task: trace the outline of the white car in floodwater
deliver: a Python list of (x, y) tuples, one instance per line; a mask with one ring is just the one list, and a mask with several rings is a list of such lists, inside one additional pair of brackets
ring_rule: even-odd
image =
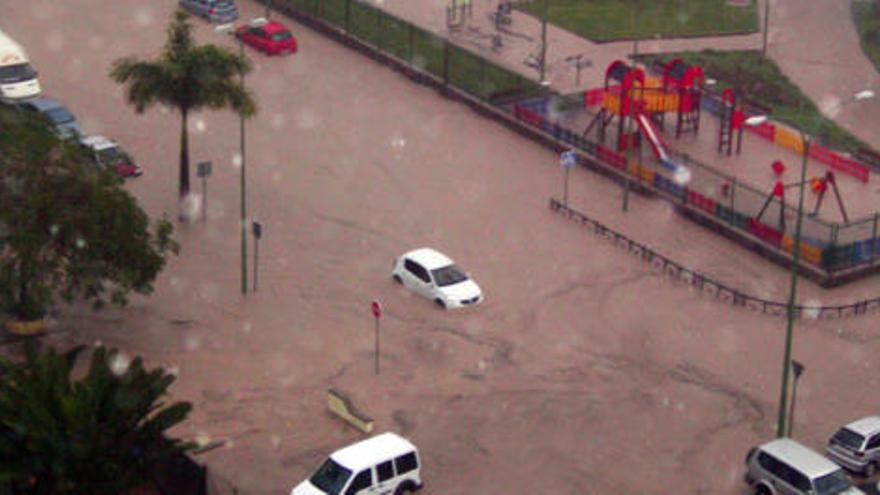
[(402, 255), (395, 260), (392, 273), (392, 278), (399, 283), (419, 294), (431, 300), (439, 306), (445, 309), (476, 305), (483, 301), (484, 297), (480, 288), (467, 274), (458, 268), (450, 258), (432, 248), (420, 248), (408, 252)]

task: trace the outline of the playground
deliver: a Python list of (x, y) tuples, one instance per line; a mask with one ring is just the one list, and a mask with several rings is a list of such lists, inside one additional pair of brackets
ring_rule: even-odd
[[(747, 106), (735, 90), (716, 91), (701, 69), (676, 59), (663, 66), (657, 65), (645, 69), (617, 60), (608, 65), (602, 86), (567, 96), (530, 98), (510, 104), (508, 109), (522, 121), (553, 134), (558, 139), (665, 192), (672, 196), (788, 252), (792, 250), (805, 137), (801, 132), (766, 118), (766, 110)], [(801, 251), (803, 261), (825, 268), (869, 261), (876, 257), (878, 229), (876, 205), (878, 182), (867, 165), (823, 147), (820, 143), (810, 142), (804, 184), (805, 193)]]

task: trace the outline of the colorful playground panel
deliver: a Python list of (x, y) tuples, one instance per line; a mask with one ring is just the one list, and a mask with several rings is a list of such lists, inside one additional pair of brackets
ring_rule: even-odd
[[(514, 104), (514, 115), (519, 119), (543, 130), (560, 140), (617, 169), (625, 169), (635, 179), (656, 189), (675, 201), (716, 217), (733, 228), (747, 232), (764, 243), (790, 253), (796, 248), (789, 230), (793, 221), (781, 229), (773, 226), (777, 217), (791, 218), (790, 206), (786, 205), (786, 214), (781, 215), (779, 203), (772, 205), (770, 214), (759, 220), (753, 208), (767, 195), (759, 190), (745, 185), (726, 174), (716, 172), (697, 174), (702, 178), (684, 185), (677, 183), (671, 173), (648, 163), (640, 163), (632, 158), (628, 164), (619, 144), (617, 151), (594, 142), (577, 132), (545, 118), (549, 113), (549, 98)], [(802, 241), (799, 248), (803, 262), (831, 270), (857, 265), (880, 257), (880, 239), (877, 235), (878, 215), (845, 225), (835, 224), (816, 218), (804, 217)], [(662, 90), (662, 78), (629, 78), (629, 83), (612, 84), (584, 92), (582, 102), (584, 107), (601, 107), (610, 116), (641, 112), (650, 113), (649, 108), (665, 112), (681, 111), (681, 103), (674, 90)], [(865, 183), (869, 178), (868, 168), (863, 165), (812, 143), (808, 154), (812, 158)], [(746, 129), (752, 133), (791, 151), (802, 153), (804, 144), (799, 132), (768, 122)], [(651, 137), (651, 130), (656, 128), (652, 125), (642, 125), (641, 134), (649, 140), (657, 160), (666, 148), (659, 135)], [(690, 99), (689, 104), (697, 103), (711, 113), (717, 113), (722, 105), (716, 99), (704, 98), (700, 100)], [(742, 211), (743, 199), (734, 202), (733, 193), (729, 189), (731, 181), (739, 196), (748, 193), (753, 197), (750, 210)], [(626, 101), (641, 92), (634, 82), (654, 89), (643, 93), (640, 101)], [(693, 165), (670, 156), (668, 163)], [(746, 115), (740, 115), (736, 122), (741, 126)], [(618, 143), (629, 144), (629, 139), (620, 139)]]

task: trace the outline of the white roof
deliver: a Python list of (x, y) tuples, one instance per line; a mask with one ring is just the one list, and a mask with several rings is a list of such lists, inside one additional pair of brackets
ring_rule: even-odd
[(880, 417), (876, 416), (868, 416), (846, 425), (845, 428), (850, 430), (865, 437), (874, 433), (880, 430)]
[(391, 432), (387, 432), (356, 443), (334, 452), (330, 457), (336, 462), (356, 473), (361, 470), (387, 460), (391, 460), (399, 456), (416, 450), (414, 445), (404, 438)]
[(102, 136), (87, 136), (80, 140), (82, 144), (87, 146), (96, 150), (101, 150), (118, 146), (114, 141), (106, 137)]
[(0, 30), (0, 66), (19, 64), (28, 62), (28, 58), (21, 45)]
[(445, 255), (431, 248), (424, 247), (410, 251), (404, 254), (404, 257), (408, 258), (420, 264), (428, 270), (432, 270), (453, 264), (453, 261)]
[(788, 438), (782, 438), (766, 443), (760, 449), (783, 461), (789, 462), (795, 466), (806, 475), (812, 478), (824, 475), (841, 469), (837, 464), (808, 448), (795, 441)]

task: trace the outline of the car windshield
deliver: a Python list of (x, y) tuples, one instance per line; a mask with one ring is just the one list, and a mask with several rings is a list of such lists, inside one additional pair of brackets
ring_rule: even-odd
[(30, 65), (26, 63), (18, 64), (4, 66), (0, 66), (0, 83), (13, 83), (25, 81), (32, 79), (37, 75)]
[(815, 480), (816, 495), (835, 495), (845, 491), (851, 488), (851, 484), (842, 470), (838, 470)]
[(431, 271), (436, 284), (441, 287), (452, 285), (462, 282), (469, 278), (464, 273), (460, 271), (458, 267), (454, 265), (448, 265), (448, 266), (433, 270)]
[(118, 147), (111, 147), (98, 151), (97, 154), (99, 162), (106, 165), (115, 165), (121, 162), (125, 164), (131, 164), (132, 161), (129, 155), (123, 151)]
[(324, 492), (329, 495), (338, 495), (351, 475), (351, 471), (339, 465), (331, 459), (327, 459), (310, 479), (310, 483)]
[(269, 38), (273, 41), (283, 41), (291, 38), (291, 33), (286, 31), (281, 31), (283, 32), (279, 32), (273, 33)]
[(859, 450), (864, 441), (864, 437), (846, 428), (841, 428), (832, 438), (832, 442), (836, 443), (853, 450)]
[(69, 122), (76, 120), (75, 119), (72, 114), (62, 107), (57, 107), (49, 109), (45, 112), (52, 122), (56, 124), (61, 124)]

